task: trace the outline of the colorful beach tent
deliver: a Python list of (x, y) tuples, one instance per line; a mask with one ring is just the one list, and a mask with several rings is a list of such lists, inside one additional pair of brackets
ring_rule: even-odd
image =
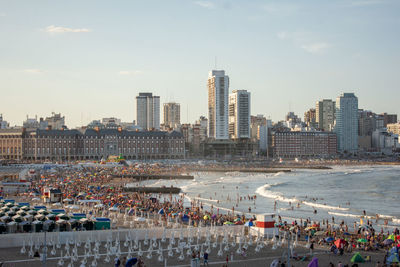
[(399, 257), (397, 253), (392, 253), (387, 259), (387, 264), (398, 263), (399, 263)]
[(327, 242), (331, 242), (334, 241), (334, 238), (332, 237), (329, 237), (325, 238), (326, 243)]
[(340, 248), (342, 244), (345, 245), (346, 241), (343, 239), (339, 239), (334, 242), (334, 243), (337, 248)]
[(308, 267), (318, 267), (319, 266), (318, 263), (318, 258), (313, 258), (312, 260), (308, 265)]
[(126, 262), (125, 266), (128, 267), (134, 266), (137, 262), (138, 261), (137, 258), (132, 258), (130, 259)]
[(356, 252), (351, 259), (351, 262), (354, 263), (362, 263), (366, 261), (364, 259), (359, 252)]
[(249, 227), (254, 225), (252, 221), (247, 221), (245, 224), (245, 226), (249, 226)]

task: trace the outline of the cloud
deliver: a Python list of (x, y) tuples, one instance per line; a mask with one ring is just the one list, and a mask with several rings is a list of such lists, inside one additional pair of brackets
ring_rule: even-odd
[(215, 4), (213, 2), (207, 1), (196, 1), (193, 3), (204, 8), (211, 9), (215, 8)]
[(39, 74), (44, 73), (44, 71), (37, 69), (25, 69), (24, 72), (34, 74)]
[(308, 52), (313, 54), (317, 54), (321, 53), (331, 46), (330, 44), (322, 42), (317, 42), (319, 43), (313, 43), (305, 45), (302, 45), (301, 48)]
[(314, 34), (311, 32), (304, 31), (300, 31), (290, 32), (282, 31), (277, 33), (277, 38), (281, 40), (287, 41), (292, 43), (297, 47), (299, 47), (304, 50), (310, 53), (315, 54), (319, 54), (323, 52), (327, 49), (332, 46), (332, 45), (326, 42), (318, 40), (319, 38)]
[(139, 70), (127, 70), (125, 71), (121, 71), (120, 70), (119, 75), (133, 76), (136, 76), (142, 74), (143, 72)]
[(64, 27), (56, 26), (52, 25), (45, 28), (45, 31), (49, 33), (80, 33), (89, 32), (92, 30), (85, 28), (76, 28), (76, 29)]

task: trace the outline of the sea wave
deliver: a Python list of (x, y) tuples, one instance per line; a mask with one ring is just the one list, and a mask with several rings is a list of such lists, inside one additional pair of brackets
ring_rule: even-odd
[(293, 202), (291, 203), (299, 202), (299, 200), (295, 198), (289, 198), (285, 197), (282, 193), (278, 192), (273, 192), (267, 189), (271, 187), (271, 185), (267, 184), (257, 188), (257, 190), (255, 192), (260, 195), (264, 197), (274, 199), (283, 202)]
[[(366, 215), (368, 216), (366, 216), (359, 214), (342, 213), (336, 212), (329, 212), (327, 213), (332, 215), (344, 217), (361, 218), (369, 219), (373, 220), (376, 219), (376, 216)], [(396, 223), (397, 220), (397, 223), (400, 223), (400, 219), (396, 219), (394, 216), (388, 215), (378, 214), (380, 220), (381, 219), (387, 219), (392, 220), (392, 222)]]
[(334, 206), (327, 205), (325, 204), (316, 203), (304, 201), (301, 203), (314, 208), (317, 208), (329, 210), (340, 210), (345, 211), (349, 210), (349, 208), (345, 208)]
[(216, 199), (209, 199), (198, 197), (193, 197), (194, 200), (200, 200), (214, 202), (218, 202), (218, 200)]
[(279, 176), (283, 174), (285, 174), (285, 172), (281, 171), (278, 172), (273, 175), (275, 177)]
[(396, 218), (392, 218), (392, 222), (396, 224), (400, 224), (400, 219)]
[(328, 212), (328, 214), (342, 217), (360, 218), (363, 216), (361, 215), (359, 215), (347, 213), (332, 212)]

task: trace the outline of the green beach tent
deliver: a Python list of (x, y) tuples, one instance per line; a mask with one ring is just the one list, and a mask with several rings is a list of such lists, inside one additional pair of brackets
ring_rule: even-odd
[(359, 252), (356, 252), (351, 259), (351, 262), (354, 263), (362, 263), (366, 261), (364, 259)]

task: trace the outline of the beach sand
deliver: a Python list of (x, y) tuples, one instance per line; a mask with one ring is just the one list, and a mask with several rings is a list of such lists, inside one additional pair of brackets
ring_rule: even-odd
[[(229, 255), (229, 261), (228, 266), (269, 266), (274, 259), (278, 259), (283, 261), (287, 261), (287, 248), (284, 247), (273, 250), (270, 244), (256, 253), (254, 245), (248, 248), (246, 258), (236, 253), (238, 246), (231, 248), (229, 252), (224, 252), (223, 257), (218, 257), (217, 253), (219, 249), (219, 245), (212, 250), (209, 256), (209, 265), (214, 266), (222, 266), (226, 261), (226, 255)], [(29, 259), (27, 251), (24, 255), (20, 253), (20, 248), (6, 248), (0, 250), (0, 258), (2, 262), (6, 261), (3, 266), (29, 266), (36, 267), (43, 266), (43, 263), (37, 259)], [(313, 255), (319, 259), (319, 266), (327, 266), (331, 261), (336, 267), (339, 261), (350, 266), (350, 260), (353, 254), (346, 253), (342, 256), (332, 254), (325, 248), (316, 248)], [(186, 255), (187, 249), (184, 249), (185, 260), (181, 261), (178, 258), (180, 254), (177, 254), (174, 249), (174, 256), (168, 257), (168, 251), (164, 251), (163, 254), (167, 259), (167, 266), (190, 266), (191, 257)], [(360, 252), (363, 257), (369, 255), (371, 258), (371, 262), (361, 263), (360, 266), (375, 266), (377, 261), (383, 262), (384, 252), (380, 252)], [(153, 252), (151, 260), (146, 257), (148, 253), (144, 252), (142, 258), (147, 266), (165, 266), (164, 262), (159, 262), (157, 252)], [(57, 266), (58, 260), (53, 258), (60, 256), (60, 248), (55, 256), (50, 255), (51, 247), (48, 250), (48, 258), (46, 266)], [(114, 266), (114, 262), (115, 256), (110, 256), (110, 262), (106, 263), (104, 260), (106, 256), (104, 255), (97, 261), (97, 266)], [(310, 251), (303, 246), (296, 246), (295, 251), (300, 255), (306, 254)], [(291, 259), (291, 266), (307, 266), (310, 260), (302, 262)], [(83, 244), (78, 249), (78, 255), (84, 255), (84, 247)], [(78, 261), (74, 262), (74, 266), (80, 266), (84, 257), (79, 257)], [(85, 266), (91, 266), (94, 257), (89, 257)], [(105, 254), (104, 243), (100, 247), (100, 254)], [(123, 246), (123, 242), (121, 242), (121, 249), (122, 253), (126, 252), (127, 248)], [(70, 260), (64, 259), (64, 266), (68, 266)], [(167, 248), (167, 243), (163, 243), (163, 247)], [(231, 261), (231, 252), (233, 252), (233, 261)], [(122, 254), (120, 260), (128, 254)], [(65, 256), (64, 245), (62, 249)]]

